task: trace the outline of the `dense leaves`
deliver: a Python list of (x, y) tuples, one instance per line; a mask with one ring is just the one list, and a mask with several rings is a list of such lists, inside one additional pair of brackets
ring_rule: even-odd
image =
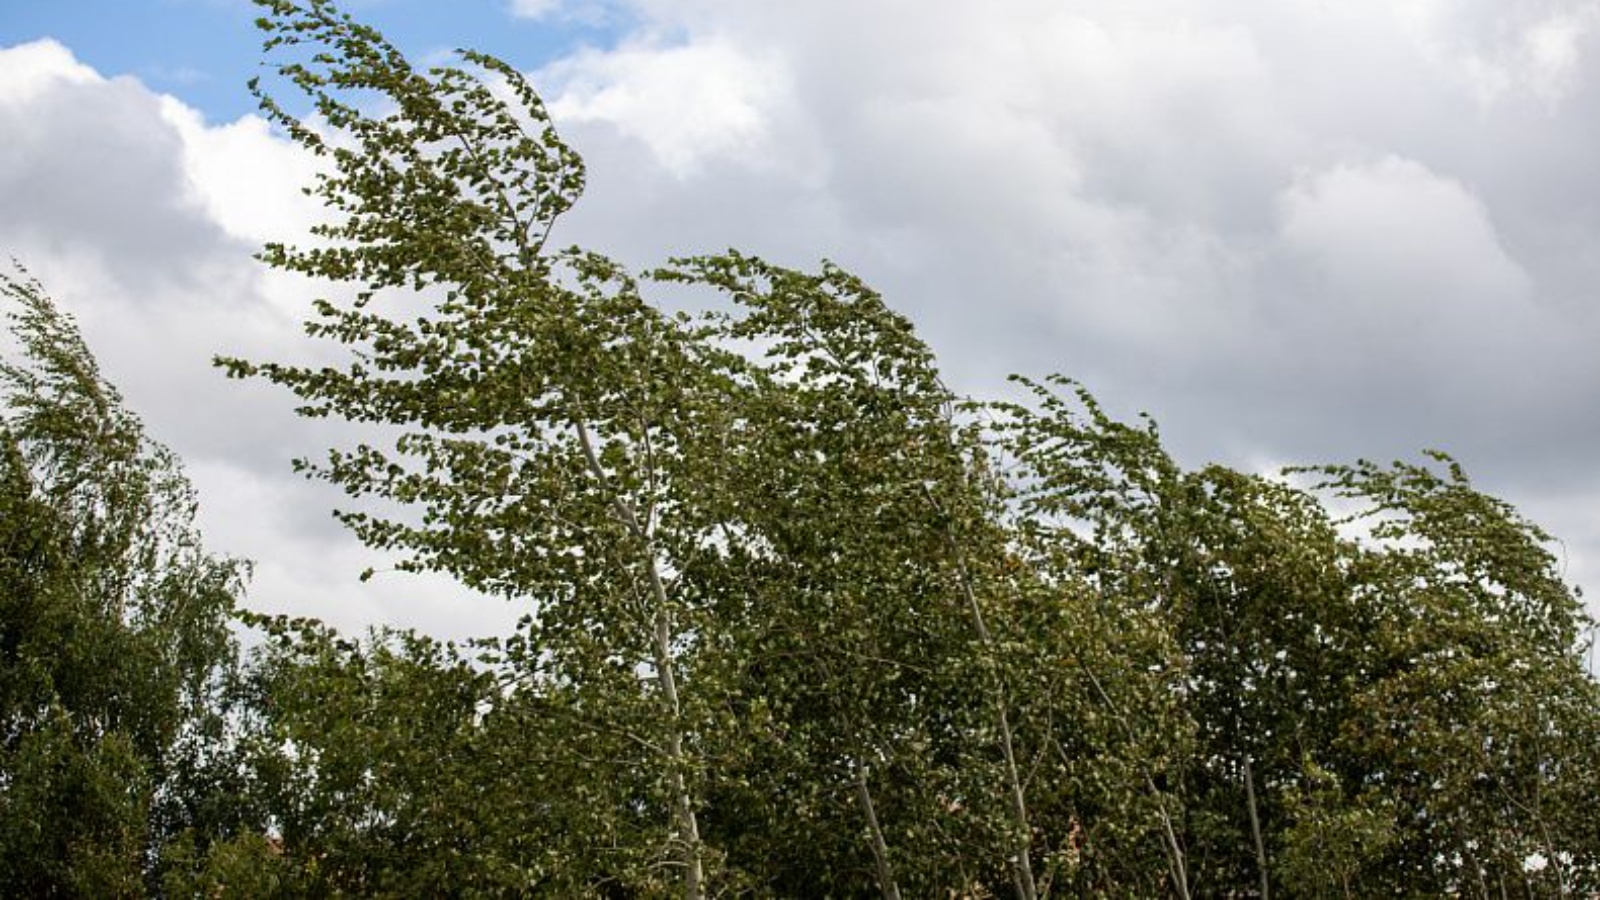
[(193, 527), (194, 498), (171, 453), (150, 441), (101, 375), (70, 319), (55, 309), (39, 285), (20, 272), (0, 276), (13, 351), (0, 360), (0, 881), (10, 893), (30, 896), (139, 894), (152, 880), (151, 862), (170, 841), (201, 842), (238, 827), (239, 813), (210, 804), (234, 772), (217, 770), (205, 737), (222, 727), (219, 687), (235, 657), (228, 624), (243, 573), (239, 563), (206, 554)]
[[(320, 302), (309, 332), (355, 351), (343, 370), (226, 361), (232, 374), (264, 376), (298, 393), (307, 411), (396, 427), (393, 444), (339, 450), (305, 470), (375, 504), (340, 514), (365, 541), (528, 606), (524, 629), (479, 658), (502, 687), (472, 696), (484, 724), (515, 708), (545, 750), (541, 770), (570, 787), (517, 829), (550, 848), (583, 826), (600, 830), (559, 868), (590, 890), (879, 894), (1346, 892), (1377, 883), (1456, 891), (1511, 876), (1570, 890), (1593, 873), (1587, 836), (1559, 822), (1555, 794), (1582, 795), (1597, 696), (1575, 661), (1579, 606), (1555, 572), (1541, 533), (1471, 487), (1454, 465), (1328, 468), (1286, 480), (1176, 464), (1151, 428), (1118, 423), (1069, 383), (1024, 384), (1029, 403), (962, 402), (941, 383), (932, 353), (868, 286), (834, 266), (801, 273), (734, 252), (682, 260), (639, 277), (590, 250), (547, 248), (558, 216), (578, 199), (583, 170), (518, 72), (482, 55), (420, 73), (378, 35), (321, 2), (269, 2), (263, 23), (281, 84), (301, 93), (320, 118), (300, 121), (262, 89), (267, 113), (332, 167), (314, 189), (334, 214), (309, 248), (268, 247), (266, 262), (348, 285), (353, 303)], [(701, 312), (669, 314), (646, 298), (661, 284), (692, 293)], [(1330, 517), (1330, 505), (1371, 507), (1371, 517), (1348, 523)]]
[(934, 354), (867, 284), (831, 263), (803, 272), (728, 250), (636, 273), (589, 249), (551, 247), (560, 215), (580, 199), (584, 170), (519, 72), (476, 52), (427, 71), (323, 0), (259, 0), (271, 67), (257, 91), (267, 116), (327, 165), (312, 189), (330, 215), (303, 246), (268, 245), (261, 259), (331, 286), (306, 331), (349, 351), (340, 367), (222, 359), (231, 376), (267, 378), (297, 395), (303, 414), (367, 422), (369, 440), (296, 465), (347, 494), (339, 519), (406, 570), (439, 570), (526, 610), (516, 632), (456, 646), (401, 631), (343, 637), (317, 622), (238, 614), (256, 649), (237, 665), (225, 626), (240, 571), (201, 552), (175, 462), (143, 438), (73, 332), (31, 283), (9, 282), (26, 363), (8, 364), (0, 529), (6, 757), (0, 773), (0, 874), (29, 893), (266, 896), (1119, 896), (1590, 895), (1600, 890), (1600, 690), (1580, 665), (1585, 618), (1541, 531), (1475, 487), (1449, 457), (1253, 474), (1173, 460), (1152, 423), (1118, 422), (1072, 381), (1021, 381), (1010, 403), (959, 398), (942, 383)]

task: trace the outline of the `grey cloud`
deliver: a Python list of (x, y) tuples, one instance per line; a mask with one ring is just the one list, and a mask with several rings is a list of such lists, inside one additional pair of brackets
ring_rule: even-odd
[[(1600, 579), (1600, 538), (1587, 523), (1600, 486), (1599, 354), (1600, 188), (1591, 164), (1599, 142), (1600, 6), (1574, 0), (1303, 3), (1245, 0), (1197, 5), (1177, 0), (748, 3), (744, 0), (635, 0), (636, 30), (612, 52), (586, 51), (535, 75), (569, 138), (589, 160), (592, 189), (558, 233), (641, 266), (733, 245), (799, 266), (827, 256), (865, 276), (931, 338), (958, 388), (994, 394), (1008, 371), (1078, 376), (1119, 415), (1150, 410), (1185, 460), (1242, 464), (1411, 456), (1426, 446), (1455, 451), (1480, 479), (1566, 534), (1575, 578)], [(244, 250), (183, 196), (174, 140), (136, 84), (78, 85), (83, 114), (55, 102), (14, 122), (25, 139), (0, 146), (0, 239), (103, 255), (121, 293), (114, 327), (129, 335), (160, 321), (162, 354), (132, 347), (111, 351), (136, 398), (180, 448), (205, 460), (207, 484), (280, 477), (283, 458), (341, 436), (294, 423), (268, 392), (239, 388), (165, 358), (229, 348), (260, 355), (309, 352), (291, 326), (298, 309), (238, 261)], [(283, 486), (282, 498), (318, 511), (314, 522), (280, 509), (249, 540), (281, 560), (312, 552), (306, 573), (339, 573), (350, 547), (321, 554), (295, 535), (325, 534), (314, 487)], [(62, 264), (63, 277), (93, 287), (92, 267)], [(154, 307), (136, 285), (172, 284)], [(279, 581), (284, 591), (309, 590), (307, 576)], [(671, 108), (670, 83), (695, 102)]]
[(172, 284), (188, 285), (220, 242), (214, 228), (183, 201), (181, 147), (175, 134), (148, 125), (159, 114), (156, 98), (130, 79), (91, 83), (54, 82), (25, 104), (0, 104), (0, 128), (8, 137), (0, 149), (0, 192), (4, 239), (9, 244), (38, 245), (58, 254), (83, 254), (135, 294), (152, 295)]
[[(1592, 296), (1600, 268), (1600, 184), (1590, 174), (1598, 134), (1596, 5), (1578, 2), (1289, 4), (1265, 2), (1145, 3), (849, 4), (639, 3), (653, 34), (729, 43), (782, 66), (789, 93), (765, 109), (767, 131), (799, 137), (765, 145), (759, 161), (724, 155), (691, 179), (651, 178), (649, 191), (607, 191), (604, 173), (648, 171), (649, 140), (623, 141), (592, 120), (573, 134), (597, 168), (594, 204), (570, 229), (641, 263), (696, 243), (752, 245), (791, 261), (827, 256), (856, 268), (921, 325), (963, 387), (994, 391), (1004, 371), (1062, 371), (1081, 378), (1117, 411), (1151, 410), (1187, 459), (1241, 463), (1408, 456), (1427, 446), (1455, 451), (1486, 482), (1517, 498), (1549, 497), (1553, 483), (1588, 484), (1597, 479), (1600, 314)], [(1600, 545), (1581, 537), (1572, 552), (1600, 560)], [(1542, 501), (1563, 522), (1579, 517)]]

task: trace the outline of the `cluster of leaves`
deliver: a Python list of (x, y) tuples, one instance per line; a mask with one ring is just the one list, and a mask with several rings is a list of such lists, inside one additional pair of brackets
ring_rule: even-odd
[(0, 276), (13, 350), (0, 360), (0, 883), (19, 896), (138, 894), (158, 876), (149, 863), (171, 845), (193, 846), (242, 826), (240, 811), (219, 800), (235, 788), (243, 770), (217, 753), (226, 725), (224, 688), (236, 656), (229, 625), (244, 573), (240, 563), (206, 554), (193, 527), (194, 498), (171, 452), (150, 441), (99, 371), (71, 321), (53, 306), (38, 284), (20, 272)]
[[(1589, 895), (1600, 888), (1600, 689), (1580, 667), (1581, 608), (1536, 527), (1472, 486), (1452, 461), (1315, 468), (1270, 477), (1176, 464), (1153, 425), (1117, 422), (1070, 381), (1019, 382), (1020, 403), (962, 401), (943, 385), (932, 352), (868, 285), (831, 264), (806, 273), (730, 251), (636, 274), (592, 251), (546, 247), (558, 218), (582, 192), (583, 167), (518, 71), (479, 53), (425, 72), (324, 0), (260, 0), (276, 81), (310, 104), (303, 120), (258, 85), (265, 112), (327, 165), (312, 190), (333, 214), (308, 247), (268, 246), (266, 263), (348, 286), (348, 301), (319, 300), (307, 332), (353, 351), (342, 369), (223, 359), (229, 374), (278, 382), (302, 399), (302, 413), (385, 425), (388, 443), (341, 448), (297, 465), (353, 498), (340, 517), (368, 545), (528, 608), (516, 633), (459, 647), (396, 631), (351, 641), (315, 622), (243, 615), (261, 645), (238, 667), (223, 630), (239, 572), (198, 552), (186, 514), (173, 462), (153, 453), (36, 289), (20, 289), (31, 356), (79, 379), (68, 391), (14, 368), (4, 535), (7, 596), (147, 603), (95, 615), (119, 645), (176, 654), (156, 741), (106, 726), (108, 714), (55, 697), (79, 681), (126, 703), (155, 665), (125, 648), (129, 669), (59, 677), (12, 714), (12, 683), (56, 660), (5, 649), (6, 753), (0, 776), (0, 829), (41, 808), (98, 825), (3, 859), (57, 868), (14, 883), (66, 891), (274, 896), (900, 896), (1501, 894)], [(152, 549), (73, 537), (124, 517), (172, 522)], [(88, 445), (132, 453), (79, 500), (81, 464), (52, 461)], [(48, 801), (37, 794), (46, 762), (85, 785)], [(704, 312), (669, 313), (647, 296), (704, 296)]]
[[(335, 213), (309, 248), (270, 245), (267, 263), (353, 286), (354, 303), (321, 302), (309, 333), (350, 345), (357, 361), (338, 371), (224, 360), (232, 375), (265, 377), (298, 393), (307, 413), (386, 423), (402, 433), (391, 446), (342, 449), (304, 469), (378, 505), (340, 514), (366, 542), (531, 607), (523, 629), (479, 660), (503, 687), (471, 694), (484, 726), (515, 708), (567, 790), (523, 811), (516, 832), (564, 849), (557, 865), (504, 868), (517, 891), (581, 885), (589, 891), (940, 894), (1347, 892), (1380, 883), (1459, 892), (1509, 880), (1575, 890), (1596, 878), (1595, 843), (1577, 799), (1594, 790), (1596, 690), (1576, 662), (1581, 610), (1535, 528), (1473, 488), (1454, 466), (1328, 467), (1274, 480), (1215, 467), (1186, 472), (1166, 454), (1154, 429), (1115, 422), (1070, 382), (1022, 383), (1029, 403), (962, 403), (941, 383), (932, 353), (868, 286), (830, 264), (807, 274), (733, 252), (681, 260), (639, 276), (590, 251), (545, 247), (558, 216), (579, 198), (583, 170), (519, 72), (484, 55), (419, 73), (384, 39), (319, 0), (276, 0), (262, 21), (279, 78), (316, 112), (303, 122), (262, 91), (264, 109), (329, 166), (313, 191)], [(657, 284), (700, 293), (709, 312), (670, 315), (645, 298)], [(417, 511), (403, 519), (374, 513), (395, 501)], [(1352, 523), (1332, 518), (1331, 504), (1362, 511)]]

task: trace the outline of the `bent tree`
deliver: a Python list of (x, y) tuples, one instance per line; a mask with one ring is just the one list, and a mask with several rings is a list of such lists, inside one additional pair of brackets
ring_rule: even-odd
[[(307, 247), (268, 245), (262, 259), (278, 267), (353, 286), (350, 302), (318, 301), (309, 334), (351, 345), (357, 358), (342, 370), (225, 360), (231, 375), (266, 377), (298, 393), (305, 413), (399, 427), (393, 445), (348, 447), (301, 466), (351, 493), (419, 507), (415, 517), (353, 510), (339, 515), (368, 544), (405, 555), (400, 568), (447, 570), (468, 585), (530, 603), (525, 641), (514, 656), (527, 692), (561, 692), (573, 742), (625, 732), (635, 759), (604, 762), (656, 772), (658, 793), (638, 801), (662, 812), (655, 854), (588, 860), (596, 876), (645, 886), (678, 879), (686, 896), (700, 896), (724, 852), (707, 844), (701, 822), (707, 792), (739, 781), (707, 776), (735, 771), (764, 743), (751, 733), (751, 704), (766, 709), (766, 735), (783, 734), (782, 754), (806, 753), (818, 785), (848, 784), (847, 804), (828, 786), (815, 798), (831, 817), (847, 806), (875, 862), (872, 880), (887, 897), (900, 894), (896, 860), (958, 831), (991, 834), (994, 858), (950, 864), (981, 881), (1000, 858), (1026, 898), (1036, 895), (1019, 764), (996, 660), (963, 669), (964, 658), (996, 656), (974, 575), (953, 535), (984, 513), (928, 350), (872, 292), (835, 268), (813, 277), (732, 254), (687, 261), (653, 277), (717, 288), (733, 301), (730, 312), (671, 317), (643, 300), (637, 279), (597, 253), (546, 247), (553, 226), (583, 188), (582, 162), (557, 136), (540, 101), (518, 72), (486, 55), (462, 53), (465, 66), (416, 71), (393, 46), (325, 3), (271, 2), (261, 23), (281, 81), (308, 98), (318, 122), (303, 121), (259, 87), (263, 110), (329, 167), (313, 190), (334, 214)], [(980, 760), (990, 747), (1003, 750), (1004, 812), (985, 810), (991, 788), (940, 762), (950, 788), (939, 802), (930, 762), (952, 748)], [(989, 694), (998, 724), (956, 728), (929, 701), (955, 689), (950, 673), (964, 673)], [(805, 665), (753, 663), (786, 634)], [(879, 808), (875, 792), (894, 794), (896, 810)], [(803, 803), (780, 814), (808, 822)]]
[[(1582, 669), (1583, 607), (1549, 547), (1549, 537), (1504, 502), (1477, 491), (1450, 457), (1430, 453), (1429, 464), (1323, 466), (1290, 471), (1300, 483), (1210, 466), (1187, 472), (1164, 451), (1155, 428), (1116, 423), (1079, 387), (1063, 398), (1058, 384), (1030, 384), (1036, 403), (1004, 407), (1024, 489), (1020, 506), (1036, 528), (1052, 529), (1102, 595), (1122, 595), (1122, 608), (1152, 611), (1179, 649), (1165, 658), (1177, 677), (1170, 687), (1192, 734), (1192, 748), (1162, 772), (1180, 805), (1178, 841), (1194, 889), (1319, 896), (1399, 890), (1425, 894), (1576, 896), (1597, 887), (1600, 841), (1572, 798), (1600, 787), (1600, 685)], [(1349, 514), (1330, 514), (1333, 499)]]
[(195, 496), (172, 452), (152, 441), (101, 373), (71, 318), (57, 308), (38, 283), (21, 272), (0, 274), (0, 302), (9, 329), (0, 360), (0, 882), (19, 896), (137, 896), (178, 875), (185, 853), (228, 838), (249, 816), (222, 800), (239, 790), (241, 773), (222, 740), (228, 727), (219, 694), (236, 656), (228, 625), (245, 574), (243, 564), (207, 553), (194, 526)]
[[(280, 692), (274, 736), (338, 770), (289, 783), (348, 787), (284, 809), (284, 868), (303, 858), (305, 883), (355, 891), (386, 883), (430, 891), (452, 876), (513, 893), (984, 896), (1356, 893), (1387, 885), (1429, 894), (1501, 883), (1535, 852), (1550, 863), (1527, 882), (1573, 892), (1595, 884), (1597, 846), (1574, 800), (1594, 785), (1596, 692), (1573, 662), (1579, 611), (1536, 530), (1452, 472), (1367, 466), (1318, 470), (1321, 488), (1211, 466), (1188, 472), (1166, 453), (1155, 430), (1112, 421), (1084, 390), (1029, 382), (1024, 404), (960, 403), (941, 382), (933, 354), (869, 286), (833, 265), (802, 273), (734, 252), (679, 260), (640, 275), (591, 250), (552, 247), (554, 226), (581, 194), (585, 171), (520, 73), (487, 55), (419, 72), (384, 38), (320, 0), (260, 0), (274, 78), (256, 88), (266, 115), (327, 165), (312, 189), (330, 213), (305, 246), (268, 245), (266, 263), (338, 285), (342, 299), (319, 299), (307, 332), (349, 349), (341, 367), (223, 359), (230, 375), (270, 379), (299, 395), (302, 413), (372, 424), (376, 439), (297, 464), (355, 498), (339, 516), (369, 546), (527, 606), (518, 633), (483, 647), (476, 661), (410, 638), (361, 650), (307, 624), (277, 627), (261, 680)], [(1380, 525), (1352, 538), (1326, 510), (1332, 495), (1374, 507)], [(664, 283), (700, 292), (708, 311), (667, 313), (646, 296)], [(439, 752), (438, 774), (416, 750), (382, 759), (373, 747), (405, 747), (413, 736)], [(429, 819), (480, 823), (470, 845)], [(425, 692), (429, 715), (408, 718), (402, 694)]]
[[(695, 488), (692, 447), (719, 438), (719, 385), (694, 363), (690, 329), (642, 302), (632, 279), (605, 258), (575, 250), (546, 252), (549, 229), (582, 189), (582, 162), (556, 137), (540, 102), (516, 71), (486, 56), (462, 54), (476, 72), (446, 67), (419, 74), (382, 37), (318, 2), (302, 4), (266, 3), (267, 48), (289, 57), (276, 72), (312, 100), (323, 130), (302, 123), (262, 91), (262, 108), (302, 144), (332, 163), (314, 190), (340, 217), (318, 228), (315, 247), (268, 246), (262, 257), (272, 265), (358, 286), (352, 304), (321, 303), (308, 332), (359, 347), (359, 360), (341, 371), (229, 361), (232, 374), (259, 374), (291, 388), (307, 401), (302, 411), (404, 428), (392, 447), (355, 446), (305, 468), (359, 496), (375, 496), (421, 506), (420, 518), (402, 519), (351, 511), (341, 517), (367, 543), (407, 554), (402, 568), (443, 568), (471, 586), (534, 603), (537, 651), (525, 659), (533, 681), (573, 685), (576, 730), (625, 728), (660, 776), (660, 793), (642, 800), (671, 810), (658, 835), (661, 854), (619, 877), (650, 883), (672, 871), (690, 897), (702, 895), (708, 860), (698, 821), (701, 760), (714, 749), (715, 662), (697, 650), (709, 643), (691, 557), (709, 547), (707, 497)], [(426, 293), (432, 306), (409, 322), (374, 311), (395, 290)]]

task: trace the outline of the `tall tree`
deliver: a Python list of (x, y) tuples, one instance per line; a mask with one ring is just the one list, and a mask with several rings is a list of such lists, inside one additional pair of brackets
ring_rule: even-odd
[[(1067, 383), (1032, 384), (1028, 403), (963, 405), (941, 384), (933, 354), (869, 287), (833, 265), (805, 274), (733, 252), (679, 261), (641, 277), (595, 252), (546, 246), (560, 215), (578, 199), (584, 171), (520, 73), (487, 55), (420, 72), (380, 36), (319, 0), (262, 0), (277, 79), (259, 94), (266, 114), (329, 165), (313, 190), (331, 213), (309, 246), (268, 245), (266, 263), (347, 286), (348, 301), (319, 300), (308, 332), (353, 351), (342, 368), (224, 360), (231, 375), (267, 377), (299, 395), (303, 413), (387, 425), (390, 443), (342, 448), (300, 466), (363, 502), (340, 516), (366, 543), (528, 606), (523, 626), (473, 666), (427, 642), (392, 637), (358, 648), (312, 628), (288, 628), (262, 682), (295, 701), (266, 718), (279, 745), (319, 748), (304, 785), (346, 785), (283, 820), (288, 853), (353, 855), (329, 884), (433, 890), (396, 848), (447, 855), (465, 846), (424, 836), (424, 809), (453, 821), (496, 815), (473, 848), (521, 891), (704, 895), (718, 891), (903, 895), (1311, 893), (1395, 884), (1424, 893), (1484, 883), (1539, 855), (1543, 881), (1573, 891), (1593, 877), (1594, 844), (1570, 802), (1585, 789), (1596, 694), (1575, 664), (1577, 606), (1533, 528), (1460, 477), (1409, 466), (1325, 468), (1321, 488), (1209, 466), (1189, 472), (1168, 455), (1154, 427), (1119, 424)], [(372, 749), (405, 745), (401, 698), (411, 690), (439, 702), (416, 741), (463, 764), (444, 790), (410, 754), (394, 760)], [(708, 312), (668, 314), (646, 298), (661, 281), (712, 293)], [(1334, 499), (1375, 504), (1381, 525), (1354, 537), (1327, 510)], [(314, 115), (301, 120), (270, 92), (283, 85), (309, 99)], [(510, 785), (502, 814), (474, 803), (484, 784)], [(489, 759), (519, 764), (515, 778), (490, 774)]]
[(194, 526), (195, 498), (172, 453), (152, 441), (103, 377), (70, 318), (55, 307), (39, 284), (20, 272), (0, 276), (13, 351), (0, 360), (0, 882), (19, 895), (135, 896), (160, 883), (172, 843), (203, 844), (242, 828), (241, 816), (216, 802), (232, 776), (212, 738), (226, 727), (216, 701), (235, 654), (228, 626), (244, 573), (242, 564), (206, 553)]
[[(306, 468), (352, 493), (419, 505), (420, 520), (348, 512), (342, 518), (368, 543), (407, 554), (403, 567), (444, 569), (473, 586), (533, 604), (526, 664), (530, 683), (572, 685), (581, 699), (568, 705), (574, 739), (618, 730), (634, 737), (634, 764), (654, 775), (657, 791), (643, 802), (663, 812), (655, 840), (687, 897), (703, 896), (712, 859), (699, 825), (704, 759), (717, 751), (717, 712), (724, 695), (706, 589), (696, 578), (696, 561), (713, 549), (716, 495), (707, 492), (700, 462), (728, 443), (727, 378), (705, 363), (692, 327), (644, 303), (633, 279), (608, 259), (578, 250), (546, 251), (545, 240), (584, 182), (581, 161), (557, 137), (540, 102), (517, 71), (485, 55), (462, 53), (468, 67), (415, 71), (392, 45), (323, 2), (270, 2), (262, 22), (269, 50), (292, 55), (276, 72), (310, 98), (331, 137), (303, 123), (263, 92), (262, 107), (295, 138), (333, 164), (315, 191), (340, 217), (317, 229), (325, 244), (302, 249), (271, 245), (263, 256), (273, 265), (358, 285), (354, 304), (320, 303), (310, 332), (360, 347), (361, 360), (341, 370), (229, 362), (233, 374), (258, 374), (287, 385), (307, 400), (306, 412), (400, 425), (405, 432), (390, 448), (356, 447)], [(410, 321), (376, 312), (398, 289), (425, 292), (435, 303)], [(663, 871), (652, 864), (616, 875), (624, 883), (655, 883)], [(354, 99), (364, 91), (384, 98), (380, 113)]]
[[(1474, 490), (1459, 466), (1440, 454), (1429, 465), (1364, 463), (1299, 470), (1301, 484), (1211, 466), (1187, 473), (1162, 449), (1156, 430), (1114, 422), (1082, 391), (1063, 399), (1049, 386), (1035, 386), (1036, 408), (1014, 406), (1011, 445), (1023, 463), (1027, 508), (1053, 522), (1097, 584), (1152, 609), (1176, 641), (1177, 694), (1199, 743), (1177, 782), (1191, 879), (1198, 890), (1301, 894), (1368, 892), (1380, 886), (1425, 894), (1493, 892), (1502, 882), (1567, 895), (1594, 880), (1594, 832), (1575, 825), (1567, 798), (1594, 788), (1596, 750), (1587, 737), (1600, 723), (1600, 687), (1581, 670), (1582, 608), (1548, 548), (1548, 537), (1504, 503)], [(1334, 501), (1354, 516), (1334, 517)]]
[[(805, 686), (816, 730), (786, 729), (811, 738), (841, 784), (867, 837), (852, 849), (873, 859), (873, 879), (887, 896), (896, 896), (894, 820), (876, 807), (874, 780), (927, 723), (932, 688), (907, 678), (888, 700), (882, 676), (985, 657), (972, 671), (996, 723), (960, 732), (999, 754), (1007, 801), (994, 825), (1012, 846), (995, 848), (1025, 898), (1036, 895), (1026, 809), (997, 640), (989, 631), (975, 565), (981, 508), (928, 349), (866, 287), (834, 268), (812, 277), (732, 254), (690, 262), (658, 277), (723, 289), (743, 311), (700, 318), (666, 316), (643, 299), (636, 280), (593, 252), (546, 250), (547, 235), (582, 187), (582, 163), (556, 136), (538, 99), (516, 71), (484, 55), (462, 54), (472, 70), (444, 67), (420, 74), (383, 38), (321, 3), (264, 2), (269, 51), (299, 53), (276, 72), (310, 98), (324, 126), (310, 127), (263, 93), (263, 109), (332, 168), (314, 190), (339, 216), (318, 229), (323, 245), (267, 248), (268, 263), (356, 286), (353, 304), (320, 303), (309, 332), (357, 347), (358, 360), (341, 371), (228, 360), (232, 374), (265, 376), (299, 393), (307, 413), (386, 423), (406, 429), (391, 447), (342, 450), (305, 469), (356, 494), (420, 505), (420, 520), (349, 512), (342, 516), (366, 542), (408, 554), (403, 567), (445, 569), (471, 585), (530, 602), (528, 683), (591, 695), (573, 735), (622, 730), (636, 737), (637, 765), (656, 773), (664, 815), (659, 843), (675, 861), (687, 896), (703, 894), (711, 853), (700, 826), (707, 759), (728, 771), (752, 745), (726, 711), (739, 708), (757, 647), (824, 603), (834, 637), (815, 636), (772, 683)], [(920, 790), (919, 833), (939, 818), (919, 775), (901, 795)], [(969, 809), (983, 808), (979, 782), (962, 786)], [(361, 91), (382, 95), (383, 104), (359, 104)]]

